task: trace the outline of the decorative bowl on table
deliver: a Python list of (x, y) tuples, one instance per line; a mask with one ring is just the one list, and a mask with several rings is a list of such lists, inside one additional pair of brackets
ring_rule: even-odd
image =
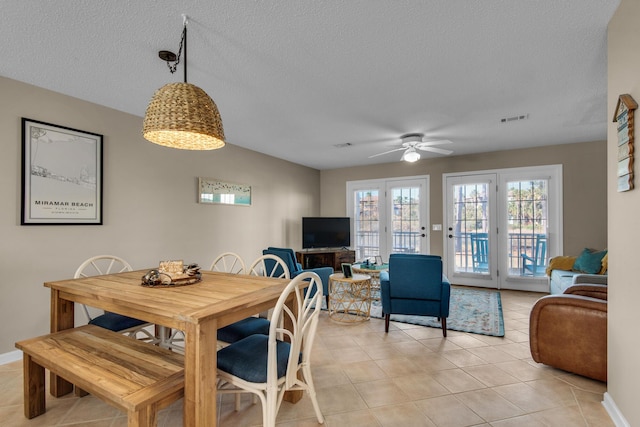
[(201, 281), (201, 276), (200, 267), (196, 263), (185, 265), (182, 260), (177, 261), (161, 261), (158, 268), (149, 271), (143, 276), (141, 285), (147, 287), (174, 287), (194, 284)]

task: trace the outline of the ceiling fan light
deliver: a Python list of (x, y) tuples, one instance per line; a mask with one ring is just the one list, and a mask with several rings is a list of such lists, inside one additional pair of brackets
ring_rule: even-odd
[(143, 124), (143, 137), (151, 142), (168, 147), (189, 150), (211, 150), (221, 148), (225, 145), (225, 138), (221, 118), (217, 106), (204, 90), (192, 84), (186, 83), (172, 83), (165, 85), (156, 91), (147, 108)]
[(413, 147), (411, 147), (407, 149), (403, 155), (402, 160), (413, 163), (419, 160), (421, 156), (420, 155)]

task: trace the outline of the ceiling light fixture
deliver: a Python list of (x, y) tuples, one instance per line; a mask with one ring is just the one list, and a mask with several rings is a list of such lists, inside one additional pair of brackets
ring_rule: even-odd
[(172, 51), (159, 51), (159, 57), (166, 61), (171, 73), (175, 72), (184, 48), (184, 83), (169, 83), (156, 91), (147, 108), (143, 124), (143, 135), (145, 139), (157, 144), (173, 148), (189, 150), (211, 150), (221, 148), (225, 145), (224, 131), (220, 114), (214, 101), (200, 88), (192, 84), (187, 83), (187, 28), (188, 18), (183, 14), (183, 30), (177, 57)]
[(400, 160), (410, 162), (416, 162), (422, 157), (418, 151), (424, 151), (444, 155), (449, 155), (453, 153), (453, 151), (434, 147), (435, 145), (448, 144), (453, 142), (449, 140), (440, 140), (424, 141), (424, 135), (420, 133), (410, 133), (401, 136), (400, 139), (402, 141), (401, 146), (390, 150), (369, 156), (371, 158), (384, 155), (398, 151), (404, 151), (404, 152)]
[(407, 149), (403, 155), (402, 160), (412, 163), (418, 161), (421, 157), (421, 155), (417, 152), (413, 146), (412, 146)]

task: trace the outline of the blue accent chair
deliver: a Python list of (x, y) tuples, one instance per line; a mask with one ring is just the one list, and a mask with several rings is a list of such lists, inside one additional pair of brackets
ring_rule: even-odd
[(406, 254), (391, 254), (389, 261), (389, 270), (380, 273), (382, 310), (385, 320), (385, 333), (389, 330), (390, 314), (397, 314), (431, 316), (437, 317), (441, 321), (443, 336), (446, 337), (446, 320), (449, 314), (451, 284), (443, 273), (443, 267), (441, 257), (432, 255)]
[(329, 276), (334, 273), (333, 267), (315, 267), (317, 268), (303, 270), (301, 264), (296, 261), (295, 253), (292, 249), (288, 248), (269, 247), (263, 251), (263, 255), (271, 254), (277, 256), (282, 259), (289, 268), (290, 278), (292, 279), (303, 272), (314, 272), (320, 277), (322, 284), (323, 294), (325, 297), (326, 307), (328, 307), (329, 287)]

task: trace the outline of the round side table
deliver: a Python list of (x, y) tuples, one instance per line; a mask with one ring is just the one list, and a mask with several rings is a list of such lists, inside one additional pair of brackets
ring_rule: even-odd
[(355, 274), (350, 278), (345, 278), (342, 273), (333, 273), (329, 279), (329, 317), (336, 322), (345, 323), (356, 323), (368, 320), (370, 319), (371, 300), (371, 276), (362, 274)]
[[(352, 265), (352, 272), (359, 274), (365, 274), (371, 276), (371, 289), (379, 293), (380, 289), (380, 271), (388, 271), (388, 264), (376, 265), (367, 265), (363, 263), (357, 263)], [(379, 294), (376, 294), (376, 297), (373, 299), (379, 299)]]

